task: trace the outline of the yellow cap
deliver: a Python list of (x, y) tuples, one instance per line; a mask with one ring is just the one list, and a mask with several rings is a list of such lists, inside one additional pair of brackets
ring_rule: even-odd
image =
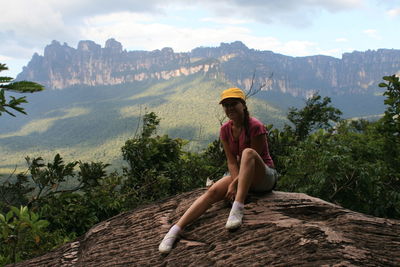
[(228, 98), (239, 98), (245, 101), (245, 96), (242, 90), (238, 88), (231, 88), (224, 90), (221, 94), (221, 99), (219, 103), (221, 104), (223, 100), (227, 99)]

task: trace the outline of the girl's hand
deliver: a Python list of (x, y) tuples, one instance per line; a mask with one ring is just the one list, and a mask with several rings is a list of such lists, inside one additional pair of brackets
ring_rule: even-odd
[(235, 184), (232, 182), (229, 186), (227, 192), (225, 196), (225, 199), (231, 202), (233, 202), (235, 199), (237, 189), (236, 188)]

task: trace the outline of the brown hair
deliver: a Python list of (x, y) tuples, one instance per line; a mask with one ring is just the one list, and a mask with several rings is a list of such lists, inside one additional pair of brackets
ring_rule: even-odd
[(250, 117), (248, 109), (245, 101), (241, 99), (238, 100), (243, 104), (245, 108), (244, 109), (244, 119), (245, 137), (245, 142), (248, 144), (250, 144)]

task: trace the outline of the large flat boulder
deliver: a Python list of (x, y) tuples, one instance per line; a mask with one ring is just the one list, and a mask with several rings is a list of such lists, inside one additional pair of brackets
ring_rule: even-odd
[(42, 256), (17, 264), (16, 266), (178, 266), (400, 266), (400, 221), (373, 217), (348, 210), (336, 205), (299, 193), (275, 192), (263, 195), (250, 195), (245, 206), (244, 224), (238, 231), (230, 232), (224, 228), (230, 209), (229, 205), (224, 202), (217, 203), (194, 223), (183, 231), (182, 236), (170, 254), (162, 256), (158, 251), (159, 243), (169, 228), (183, 213), (197, 197), (207, 189), (199, 189), (194, 191), (175, 196), (158, 203), (147, 205), (111, 218), (94, 226), (83, 236), (78, 239)]

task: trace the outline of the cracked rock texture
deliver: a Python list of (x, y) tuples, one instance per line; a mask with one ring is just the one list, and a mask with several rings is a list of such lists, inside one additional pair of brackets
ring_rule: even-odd
[(250, 195), (246, 202), (243, 227), (233, 233), (223, 229), (231, 207), (222, 202), (216, 204), (194, 223), (186, 228), (171, 253), (165, 256), (158, 252), (159, 243), (169, 228), (183, 213), (196, 198), (207, 189), (200, 189), (186, 193), (118, 215), (94, 226), (83, 236), (78, 239), (42, 256), (17, 264), (16, 266), (169, 266), (400, 266), (400, 221), (378, 218), (347, 210), (339, 206), (299, 193), (274, 192), (263, 195)]

